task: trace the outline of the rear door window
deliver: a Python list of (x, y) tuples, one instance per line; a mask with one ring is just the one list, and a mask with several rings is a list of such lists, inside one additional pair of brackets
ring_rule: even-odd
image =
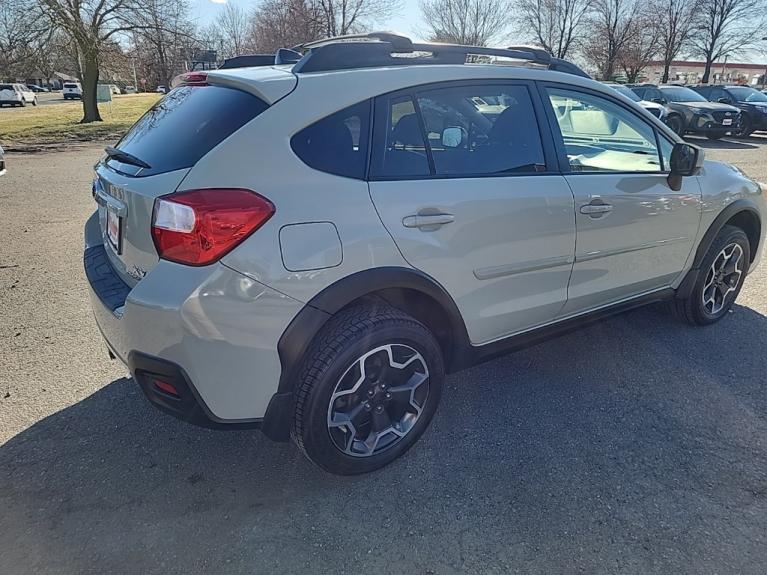
[(430, 175), (430, 169), (425, 140), (413, 99), (409, 95), (380, 99), (381, 105), (377, 105), (376, 134), (374, 141), (372, 175), (375, 177), (403, 179)]
[(217, 86), (182, 86), (171, 91), (136, 122), (116, 147), (152, 166), (142, 169), (110, 159), (108, 165), (128, 175), (147, 176), (191, 167), (214, 147), (265, 110), (269, 106), (256, 96), (240, 90)]
[(303, 162), (313, 168), (328, 173), (358, 179), (365, 179), (367, 163), (370, 127), (370, 101), (365, 101), (342, 110), (318, 121), (294, 135), (291, 140), (291, 147)]
[(469, 176), (473, 175), (518, 173), (544, 171), (545, 163), (542, 145), (534, 108), (527, 88), (523, 86), (480, 85), (445, 88), (420, 92), (416, 98), (423, 118), (429, 151), (432, 155), (435, 175)]

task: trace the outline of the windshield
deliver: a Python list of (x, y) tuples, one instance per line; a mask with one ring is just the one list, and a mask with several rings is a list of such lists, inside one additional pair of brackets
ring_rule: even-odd
[(608, 84), (608, 86), (612, 88), (616, 91), (627, 97), (633, 101), (638, 102), (642, 100), (634, 91), (627, 87), (623, 85), (615, 84)]
[(755, 89), (747, 87), (733, 87), (726, 90), (735, 97), (737, 101), (744, 102), (767, 102), (767, 95)]
[(670, 101), (677, 102), (706, 102), (707, 100), (702, 96), (696, 92), (688, 88), (679, 86), (669, 86), (665, 87), (658, 87)]

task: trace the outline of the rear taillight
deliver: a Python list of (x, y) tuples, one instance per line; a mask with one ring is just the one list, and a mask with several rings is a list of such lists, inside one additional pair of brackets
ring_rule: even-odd
[(155, 201), (152, 225), (153, 240), (159, 256), (163, 259), (194, 266), (206, 265), (217, 261), (265, 223), (275, 212), (273, 204), (258, 194), (244, 189), (202, 189), (181, 192), (159, 198)]

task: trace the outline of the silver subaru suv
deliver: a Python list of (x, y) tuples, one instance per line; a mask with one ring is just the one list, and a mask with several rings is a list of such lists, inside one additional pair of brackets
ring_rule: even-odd
[(266, 63), (262, 56), (237, 58), (215, 71), (187, 73), (96, 165), (93, 194), (99, 208), (86, 223), (84, 261), (96, 320), (112, 355), (124, 363), (148, 399), (158, 408), (189, 422), (219, 428), (259, 427), (272, 440), (292, 440), (314, 463), (335, 474), (354, 474), (381, 468), (415, 444), (435, 414), (446, 374), (612, 313), (665, 299), (680, 318), (699, 326), (724, 318), (762, 252), (765, 205), (761, 186), (730, 165), (704, 160), (702, 150), (685, 142), (627, 97), (586, 77), (577, 67), (532, 48), (499, 49), (415, 43), (401, 36), (381, 33), (304, 45), (300, 54), (284, 49)]

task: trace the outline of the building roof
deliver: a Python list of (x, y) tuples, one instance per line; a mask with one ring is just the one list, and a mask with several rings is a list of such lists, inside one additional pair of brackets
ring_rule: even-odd
[[(732, 62), (716, 62), (711, 65), (712, 69), (721, 69), (722, 67), (726, 67), (726, 69), (749, 69), (763, 71), (767, 68), (767, 64), (742, 63)], [(671, 62), (671, 66), (696, 67), (705, 68), (705, 62), (699, 61), (692, 61), (676, 60)], [(652, 61), (648, 64), (651, 66), (662, 66), (665, 64), (661, 61)]]

